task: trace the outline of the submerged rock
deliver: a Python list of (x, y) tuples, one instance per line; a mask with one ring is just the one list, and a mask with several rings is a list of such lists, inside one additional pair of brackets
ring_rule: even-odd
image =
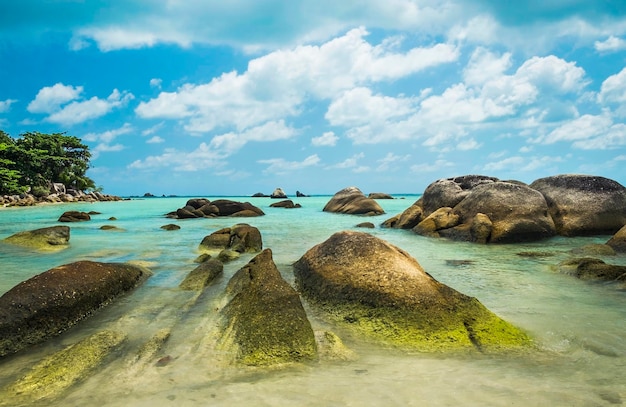
[(424, 351), (471, 349), (486, 351), (524, 347), (532, 342), (526, 334), (486, 309), (477, 299), (465, 295), (437, 281), (424, 271), (418, 262), (404, 251), (367, 233), (345, 231), (333, 234), (329, 239), (306, 252), (294, 265), (294, 272), (298, 289), (306, 297), (326, 311), (329, 316), (373, 338), (402, 347)]
[(348, 187), (336, 193), (323, 208), (323, 211), (328, 212), (370, 216), (384, 214), (384, 210), (380, 206), (374, 199), (368, 198), (364, 195), (362, 191), (356, 187)]
[(81, 261), (54, 268), (33, 277), (17, 285), (0, 297), (0, 357), (17, 352), (31, 345), (42, 342), (61, 333), (118, 297), (132, 290), (145, 281), (150, 274), (149, 270), (135, 265), (116, 263), (101, 263), (89, 261)]
[(238, 362), (249, 365), (269, 365), (292, 362), (300, 362), (314, 359), (317, 353), (314, 332), (304, 310), (298, 294), (282, 277), (273, 261), (271, 249), (265, 249), (234, 275), (228, 283), (227, 293), (232, 297), (222, 311), (227, 326), (223, 343), (227, 346), (235, 346)]
[(626, 266), (623, 266), (608, 264), (601, 260), (596, 258), (586, 257), (581, 258), (576, 258), (567, 260), (562, 262), (558, 265), (558, 269), (563, 273), (571, 275), (583, 280), (598, 281), (619, 282), (626, 283)]
[(91, 215), (90, 217), (89, 213), (77, 211), (66, 211), (59, 217), (58, 221), (61, 222), (76, 222), (87, 221), (91, 220)]
[(603, 177), (595, 176), (566, 174), (542, 178), (533, 182), (530, 187), (542, 193), (545, 197), (558, 234), (566, 236), (613, 234), (626, 224), (626, 188), (617, 182)]
[(201, 263), (186, 276), (186, 278), (180, 283), (179, 287), (184, 290), (196, 291), (200, 291), (211, 284), (215, 279), (223, 273), (223, 269), (224, 267), (222, 262), (216, 259), (209, 259)]
[(296, 204), (291, 200), (284, 200), (271, 204), (270, 207), (287, 208), (289, 209), (294, 208), (300, 208), (301, 206), (300, 204)]
[(204, 237), (199, 246), (199, 250), (204, 251), (217, 251), (227, 249), (240, 253), (251, 252), (258, 252), (262, 250), (263, 245), (261, 233), (257, 228), (248, 224), (242, 223), (229, 228), (224, 228), (214, 232), (209, 235)]
[(52, 227), (42, 228), (30, 231), (19, 232), (4, 239), (5, 242), (21, 246), (38, 249), (39, 250), (56, 250), (66, 248), (68, 247), (70, 236), (70, 228), (67, 226), (54, 226)]
[(88, 377), (91, 372), (106, 361), (107, 356), (125, 341), (126, 335), (120, 332), (112, 331), (102, 331), (88, 337), (79, 342), (53, 354), (47, 357), (33, 367), (25, 376), (3, 389), (0, 393), (0, 406), (11, 406), (34, 403), (52, 399), (59, 396), (74, 384)]

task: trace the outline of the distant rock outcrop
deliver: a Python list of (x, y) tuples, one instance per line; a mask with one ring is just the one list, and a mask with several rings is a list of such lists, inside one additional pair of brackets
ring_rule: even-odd
[(386, 193), (376, 192), (372, 193), (370, 193), (368, 194), (368, 198), (375, 199), (394, 199), (393, 196), (390, 195)]
[(5, 242), (21, 246), (38, 249), (39, 250), (56, 250), (68, 247), (70, 236), (70, 228), (67, 226), (51, 226), (53, 227), (42, 228), (30, 231), (19, 232), (4, 239)]
[(309, 195), (307, 195), (299, 191), (296, 191), (296, 197), (309, 197)]
[(234, 275), (229, 282), (226, 290), (231, 299), (221, 311), (227, 326), (224, 331), (226, 335), (222, 342), (234, 347), (233, 353), (239, 362), (248, 365), (271, 365), (292, 362), (302, 362), (312, 360), (317, 354), (315, 336), (298, 294), (282, 277), (273, 261), (271, 249), (265, 249)]
[(262, 210), (248, 202), (239, 202), (230, 200), (222, 199), (211, 201), (205, 198), (195, 198), (187, 201), (185, 206), (167, 214), (165, 217), (181, 219), (186, 219), (223, 216), (244, 217), (252, 217), (265, 215)]
[(515, 327), (501, 319), (487, 309), (476, 299), (465, 295), (437, 281), (424, 271), (418, 262), (403, 250), (369, 234), (360, 232), (345, 231), (333, 234), (329, 239), (306, 252), (294, 265), (294, 273), (298, 290), (314, 304), (326, 311), (331, 318), (371, 337), (400, 346), (425, 351), (465, 349), (475, 349), (485, 351), (524, 347), (530, 344), (528, 336)]
[(110, 303), (118, 297), (134, 289), (150, 276), (149, 270), (135, 265), (116, 263), (103, 263), (88, 261), (80, 261), (54, 268), (33, 277), (17, 285), (0, 297), (0, 357), (16, 352), (27, 347), (44, 341), (63, 332), (98, 309)]
[(301, 206), (300, 204), (296, 204), (291, 200), (284, 200), (271, 204), (270, 207), (274, 207), (291, 209), (292, 208), (300, 208)]
[(287, 197), (286, 193), (280, 188), (276, 188), (272, 193), (270, 196), (271, 198), (276, 199), (286, 199)]
[(361, 190), (356, 187), (347, 187), (335, 194), (324, 207), (322, 211), (329, 212), (370, 216), (383, 214), (385, 213), (381, 206), (373, 199), (366, 197)]
[(558, 235), (571, 236), (609, 234), (615, 233), (626, 224), (626, 188), (615, 181), (600, 176), (578, 175), (566, 174), (542, 178), (533, 182), (530, 187), (543, 194), (547, 202), (550, 214), (554, 221)]

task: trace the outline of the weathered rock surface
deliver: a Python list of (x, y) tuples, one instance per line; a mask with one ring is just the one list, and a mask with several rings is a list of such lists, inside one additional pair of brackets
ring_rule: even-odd
[(30, 231), (19, 232), (4, 239), (5, 242), (26, 247), (33, 248), (40, 250), (56, 250), (68, 247), (70, 236), (70, 228), (67, 226), (51, 226), (53, 227), (42, 228)]
[(328, 212), (370, 216), (384, 214), (384, 210), (380, 206), (374, 199), (368, 198), (364, 195), (362, 191), (356, 187), (348, 187), (336, 193), (323, 208), (323, 211)]
[(270, 205), (270, 207), (286, 208), (289, 209), (296, 208), (300, 208), (301, 206), (300, 204), (296, 204), (291, 200), (285, 200), (277, 202), (276, 202)]
[(426, 188), (422, 197), (400, 215), (386, 221), (383, 225), (398, 228), (410, 228), (415, 232), (428, 236), (447, 237), (451, 239), (484, 243), (506, 243), (537, 240), (553, 236), (557, 233), (552, 219), (549, 215), (546, 201), (542, 194), (519, 182), (513, 181), (501, 181), (496, 178), (477, 175), (470, 175), (435, 181)]
[(376, 339), (403, 347), (425, 351), (472, 349), (487, 351), (529, 346), (530, 341), (528, 336), (515, 327), (501, 319), (487, 309), (476, 299), (465, 295), (437, 281), (424, 271), (418, 262), (404, 251), (367, 233), (346, 231), (333, 234), (329, 239), (306, 252), (294, 265), (297, 288), (314, 304), (318, 305), (336, 320), (353, 327), (358, 331)]
[(58, 221), (61, 222), (76, 222), (87, 221), (91, 220), (91, 216), (87, 213), (86, 212), (74, 211), (66, 211), (59, 217)]
[(395, 199), (390, 194), (379, 192), (373, 192), (375, 193), (370, 193), (368, 194), (368, 198), (375, 199)]
[(109, 355), (125, 341), (126, 335), (120, 332), (112, 331), (102, 331), (88, 337), (79, 342), (49, 356), (34, 366), (24, 377), (9, 385), (0, 392), (0, 406), (33, 405), (38, 402), (48, 401), (61, 395), (74, 384), (87, 378), (93, 370), (104, 363)]
[(562, 262), (557, 266), (560, 272), (577, 277), (582, 280), (597, 281), (610, 281), (626, 283), (626, 266), (623, 266), (608, 264), (602, 260), (595, 258), (587, 257), (570, 259)]
[(200, 291), (211, 284), (215, 279), (223, 273), (223, 269), (224, 267), (222, 262), (216, 259), (209, 259), (201, 263), (186, 276), (186, 278), (180, 283), (179, 287), (184, 290), (196, 291)]
[(150, 274), (149, 270), (135, 265), (116, 263), (101, 263), (89, 261), (81, 261), (54, 268), (33, 277), (17, 285), (0, 297), (0, 356), (11, 354), (29, 346), (41, 342), (66, 330), (116, 298), (132, 290), (145, 281)]
[(358, 224), (357, 223), (356, 227), (361, 228), (375, 228), (375, 225), (371, 222), (362, 222)]
[(205, 198), (195, 198), (187, 201), (185, 206), (169, 213), (165, 215), (170, 218), (187, 219), (222, 216), (245, 217), (261, 216), (265, 214), (261, 209), (248, 202), (240, 202), (222, 199), (211, 201)]
[(160, 228), (167, 231), (172, 231), (181, 229), (182, 228), (178, 225), (174, 224), (167, 224), (160, 227)]
[(271, 198), (278, 199), (286, 199), (287, 197), (286, 193), (280, 188), (276, 188), (272, 193), (270, 196)]
[(617, 182), (603, 177), (584, 175), (574, 175), (566, 174), (542, 178), (533, 182), (530, 187), (542, 193), (545, 197), (558, 234), (568, 236), (614, 234), (626, 224), (626, 188)]
[(613, 248), (617, 252), (626, 252), (626, 226), (624, 226), (613, 236), (608, 240), (606, 244)]
[(261, 233), (257, 228), (248, 224), (242, 223), (237, 224), (230, 228), (224, 228), (216, 231), (209, 235), (204, 237), (199, 246), (199, 250), (204, 251), (217, 251), (227, 249), (240, 253), (249, 252), (258, 252), (262, 250), (263, 246)]
[(234, 275), (228, 283), (227, 292), (232, 297), (222, 311), (227, 326), (223, 344), (237, 348), (237, 361), (249, 365), (269, 365), (292, 362), (300, 362), (310, 360), (316, 357), (316, 345), (314, 333), (303, 307), (298, 294), (282, 277), (273, 261), (271, 249), (265, 249)]

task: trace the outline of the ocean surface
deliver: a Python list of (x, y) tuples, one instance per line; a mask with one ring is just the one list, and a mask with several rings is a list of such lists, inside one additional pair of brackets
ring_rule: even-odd
[[(128, 201), (50, 205), (34, 207), (0, 209), (0, 240), (20, 231), (58, 225), (57, 218), (66, 210), (97, 211), (90, 222), (71, 223), (70, 248), (58, 252), (40, 253), (0, 243), (0, 295), (22, 281), (56, 266), (80, 260), (111, 262), (135, 261), (150, 267), (154, 274), (143, 286), (52, 341), (0, 360), (0, 388), (24, 374), (43, 357), (102, 329), (115, 329), (127, 333), (128, 341), (109, 363), (57, 399), (36, 404), (48, 406), (349, 406), (603, 406), (626, 404), (626, 293), (614, 284), (584, 282), (556, 271), (555, 266), (561, 261), (574, 256), (570, 250), (592, 243), (605, 243), (609, 237), (557, 238), (529, 244), (501, 245), (480, 245), (420, 237), (409, 231), (379, 228), (380, 223), (410, 206), (419, 196), (394, 196), (398, 199), (378, 201), (387, 214), (368, 218), (321, 212), (330, 195), (292, 199), (303, 206), (298, 209), (270, 208), (271, 198), (215, 197), (251, 202), (267, 213), (263, 217), (172, 220), (163, 215), (185, 205), (188, 197), (136, 199)], [(224, 275), (201, 295), (180, 291), (177, 286), (196, 265), (198, 246), (205, 235), (237, 223), (248, 223), (260, 229), (265, 247), (272, 250), (275, 263), (285, 279), (293, 285), (292, 264), (310, 248), (340, 230), (358, 230), (375, 235), (411, 253), (431, 276), (463, 293), (477, 298), (489, 309), (532, 335), (539, 349), (526, 355), (434, 354), (412, 353), (377, 345), (334, 326), (310, 308), (309, 317), (314, 329), (332, 329), (358, 357), (351, 361), (322, 361), (278, 368), (252, 368), (228, 365), (215, 346), (217, 309), (224, 305), (223, 290), (230, 277), (253, 257), (252, 253), (225, 265)], [(140, 366), (128, 365), (138, 347), (162, 328), (172, 329), (172, 335), (155, 360)], [(602, 258), (609, 263), (626, 265), (626, 255)], [(376, 229), (356, 229), (358, 222), (373, 221)], [(178, 231), (165, 231), (159, 228), (171, 222), (182, 226)], [(544, 252), (542, 257), (524, 257), (517, 253), (531, 251)], [(102, 225), (113, 225), (123, 230), (100, 230)]]

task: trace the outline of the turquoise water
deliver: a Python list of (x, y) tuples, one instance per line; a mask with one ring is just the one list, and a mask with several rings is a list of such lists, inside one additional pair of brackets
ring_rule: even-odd
[[(164, 218), (164, 214), (185, 205), (187, 198), (154, 198), (129, 201), (54, 205), (0, 210), (0, 239), (17, 232), (55, 225), (60, 214), (67, 210), (98, 211), (89, 222), (71, 224), (70, 248), (54, 253), (39, 253), (0, 243), (0, 295), (19, 282), (58, 265), (85, 259), (108, 262), (135, 261), (149, 266), (155, 273), (141, 288), (51, 342), (0, 361), (0, 386), (11, 381), (47, 354), (101, 329), (117, 329), (126, 332), (130, 339), (112, 362), (59, 399), (44, 404), (54, 406), (202, 406), (206, 405), (305, 406), (594, 406), (626, 404), (626, 294), (614, 285), (588, 283), (556, 272), (553, 266), (571, 256), (570, 249), (591, 243), (605, 243), (609, 236), (581, 238), (558, 238), (531, 244), (485, 246), (419, 237), (409, 231), (379, 228), (380, 223), (410, 206), (418, 197), (408, 196), (378, 201), (388, 214), (370, 218), (325, 213), (321, 211), (330, 196), (293, 199), (303, 206), (299, 209), (270, 208), (270, 198), (222, 197), (252, 203), (265, 211), (265, 217), (176, 220)], [(464, 293), (475, 297), (498, 315), (529, 332), (541, 348), (534, 355), (504, 356), (411, 354), (373, 345), (320, 319), (312, 309), (309, 313), (314, 329), (333, 329), (359, 357), (349, 362), (323, 361), (278, 369), (256, 369), (229, 366), (216, 347), (216, 309), (223, 305), (222, 291), (231, 275), (252, 258), (251, 254), (225, 266), (224, 276), (200, 296), (177, 290), (177, 286), (196, 265), (197, 246), (205, 235), (243, 221), (260, 229), (265, 247), (272, 249), (275, 262), (286, 280), (293, 284), (292, 262), (336, 231), (352, 229), (362, 221), (372, 221), (376, 229), (359, 229), (395, 244), (413, 255), (430, 275)], [(129, 368), (128, 360), (140, 345), (162, 328), (172, 328), (172, 336), (158, 356), (171, 356), (171, 362), (162, 367), (153, 363)], [(549, 251), (553, 256), (532, 258), (518, 256), (521, 251)], [(626, 264), (626, 255), (603, 258), (613, 264)], [(169, 222), (182, 226), (177, 232), (159, 229)], [(100, 231), (101, 225), (115, 225), (123, 231)]]

